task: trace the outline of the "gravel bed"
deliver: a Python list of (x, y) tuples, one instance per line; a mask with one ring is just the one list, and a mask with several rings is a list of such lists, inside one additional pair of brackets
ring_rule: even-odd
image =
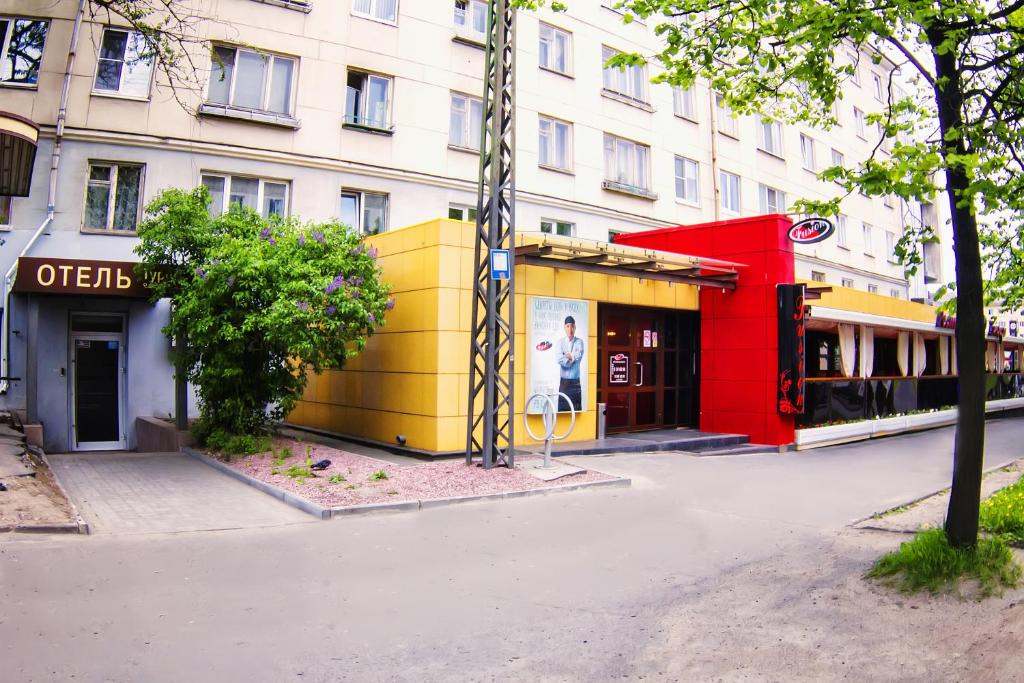
[[(324, 445), (288, 439), (275, 439), (273, 446), (278, 455), (287, 447), (292, 455), (282, 460), (270, 452), (235, 458), (228, 464), (239, 471), (326, 507), (345, 507), (365, 504), (438, 499), (459, 496), (492, 494), (539, 489), (614, 479), (616, 478), (590, 469), (546, 483), (521, 470), (539, 463), (543, 459), (535, 457), (517, 457), (515, 471), (504, 468), (484, 469), (475, 465), (467, 466), (463, 460), (446, 460), (401, 466)], [(326, 459), (331, 461), (330, 466), (305, 479), (287, 476), (288, 467), (305, 465), (308, 456), (314, 462)], [(387, 479), (371, 479), (372, 475), (382, 470)]]

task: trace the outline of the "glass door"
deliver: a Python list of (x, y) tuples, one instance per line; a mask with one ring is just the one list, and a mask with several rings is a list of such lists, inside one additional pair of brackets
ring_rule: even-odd
[(72, 323), (70, 358), (71, 374), (71, 442), (73, 450), (119, 450), (127, 447), (123, 422), (124, 386), (124, 347), (123, 320), (121, 316), (91, 316), (73, 316)]

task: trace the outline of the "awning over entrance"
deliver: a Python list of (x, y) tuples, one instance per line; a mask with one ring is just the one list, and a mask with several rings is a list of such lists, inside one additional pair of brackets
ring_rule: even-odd
[(39, 133), (39, 127), (27, 119), (10, 113), (0, 112), (0, 195), (24, 197), (29, 195)]
[(516, 263), (622, 276), (631, 272), (638, 278), (707, 286), (731, 290), (735, 289), (739, 270), (744, 265), (732, 262), (610, 243), (552, 235), (522, 235), (517, 238)]

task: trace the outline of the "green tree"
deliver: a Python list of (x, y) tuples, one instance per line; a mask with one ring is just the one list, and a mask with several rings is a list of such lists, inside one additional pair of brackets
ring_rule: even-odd
[[(788, 122), (802, 121), (827, 128), (835, 124), (831, 111), (853, 69), (845, 57), (848, 51), (877, 63), (888, 58), (906, 70), (926, 96), (902, 95), (889, 78), (887, 102), (867, 120), (879, 124), (893, 146), (889, 155), (874, 154), (855, 167), (825, 169), (821, 176), (870, 195), (894, 194), (909, 200), (928, 200), (935, 191), (932, 179), (944, 175), (953, 229), (958, 320), (957, 357), (960, 376), (960, 409), (955, 444), (952, 492), (945, 529), (952, 545), (959, 547), (976, 545), (984, 442), (985, 405), (983, 283), (978, 213), (1000, 216), (990, 237), (993, 245), (1019, 242), (1024, 193), (1024, 137), (1021, 133), (1024, 106), (1024, 0), (851, 0), (841, 3), (812, 0), (619, 0), (616, 4), (626, 22), (645, 20), (662, 40), (663, 48), (654, 55), (622, 54), (609, 61), (612, 66), (653, 60), (664, 69), (653, 80), (685, 88), (702, 78), (738, 113), (754, 113)], [(901, 239), (901, 252), (912, 262), (914, 241), (931, 237), (911, 227)], [(835, 212), (838, 202), (801, 202), (803, 208)]]
[(381, 279), (374, 248), (366, 249), (353, 229), (336, 222), (309, 224), (293, 219), (264, 219), (253, 211), (235, 206), (221, 217), (208, 215), (209, 195), (204, 186), (191, 191), (172, 189), (164, 191), (146, 207), (147, 216), (139, 227), (140, 244), (136, 247), (146, 277), (152, 282), (154, 300), (168, 297), (172, 305), (171, 319), (164, 332), (176, 339), (188, 339), (175, 350), (176, 367), (198, 388), (204, 429), (249, 434), (290, 413), (306, 385), (308, 374), (341, 367), (362, 348), (393, 304)]

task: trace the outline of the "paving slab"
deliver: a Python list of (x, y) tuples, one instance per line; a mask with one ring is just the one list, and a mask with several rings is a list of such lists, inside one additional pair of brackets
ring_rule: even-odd
[(575, 466), (563, 461), (558, 462), (553, 461), (547, 469), (541, 464), (517, 465), (517, 468), (534, 477), (543, 481), (553, 481), (560, 478), (585, 471), (584, 468)]
[(92, 452), (48, 455), (54, 474), (94, 533), (126, 534), (193, 531), (272, 526), (309, 522), (311, 518), (302, 512), (245, 485), (181, 453), (161, 453)]
[[(30, 476), (35, 472), (16, 454), (7, 450), (0, 446), (0, 478), (11, 477)], [(22, 448), (19, 453), (24, 451)]]

